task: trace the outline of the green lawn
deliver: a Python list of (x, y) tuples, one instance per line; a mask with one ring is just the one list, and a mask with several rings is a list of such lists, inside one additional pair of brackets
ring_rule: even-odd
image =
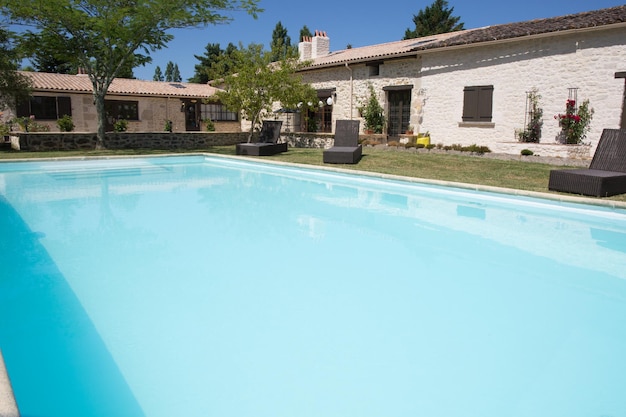
[[(419, 178), (483, 185), (538, 192), (549, 192), (547, 188), (550, 169), (565, 167), (531, 162), (503, 160), (468, 155), (398, 151), (373, 148), (364, 148), (363, 157), (359, 163), (354, 165), (331, 165), (334, 167)], [(53, 158), (73, 156), (90, 156), (155, 155), (172, 152), (158, 151), (125, 150), (121, 151), (59, 152), (0, 152), (0, 160), (19, 158)], [(288, 152), (269, 157), (262, 157), (262, 159), (312, 165), (322, 165), (322, 149), (291, 148)], [(235, 151), (234, 146), (212, 147), (201, 152), (234, 155)], [(626, 202), (626, 194), (602, 199)]]

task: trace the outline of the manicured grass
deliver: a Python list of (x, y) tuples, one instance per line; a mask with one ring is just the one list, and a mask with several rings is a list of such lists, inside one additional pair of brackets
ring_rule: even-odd
[[(397, 151), (374, 148), (364, 148), (363, 157), (359, 163), (354, 165), (331, 165), (341, 168), (420, 178), (491, 186), (538, 192), (548, 192), (549, 170), (564, 167), (540, 163), (511, 160), (504, 160), (459, 154), (447, 154), (431, 152), (421, 152)], [(152, 151), (136, 150), (108, 151), (72, 152), (0, 152), (0, 159), (25, 158), (53, 158), (73, 156), (111, 156), (134, 155), (154, 155), (172, 153), (168, 151)], [(288, 152), (269, 157), (260, 157), (264, 159), (311, 165), (322, 165), (322, 149), (290, 148)], [(234, 156), (235, 146), (221, 146), (200, 151)], [(605, 199), (626, 202), (626, 194)]]

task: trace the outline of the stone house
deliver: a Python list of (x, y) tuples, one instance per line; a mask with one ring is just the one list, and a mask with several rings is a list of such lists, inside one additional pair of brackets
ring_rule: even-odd
[[(107, 113), (106, 130), (111, 131), (116, 120), (123, 119), (128, 120), (128, 132), (159, 132), (165, 130), (166, 121), (171, 120), (173, 131), (178, 132), (206, 130), (204, 120), (211, 119), (217, 131), (240, 131), (239, 114), (229, 111), (219, 103), (206, 101), (219, 90), (209, 85), (178, 82), (159, 82), (130, 79), (116, 78), (108, 90), (105, 104)], [(30, 72), (21, 72), (32, 81), (32, 93), (29, 101), (18, 103), (17, 107), (4, 115), (5, 120), (14, 116), (21, 117), (33, 117), (37, 123), (49, 127), (50, 131), (58, 131), (57, 120), (67, 114), (71, 116), (77, 132), (95, 132), (97, 128), (97, 114), (93, 99), (91, 83), (87, 75), (81, 74), (76, 75)]]
[(299, 44), (300, 58), (311, 63), (300, 72), (304, 81), (310, 83), (318, 92), (320, 106), (316, 114), (320, 131), (332, 132), (335, 119), (360, 119), (358, 107), (368, 98), (370, 84), (384, 108), (387, 122), (384, 133), (387, 139), (402, 138), (410, 126), (416, 132), (430, 132), (432, 143), (488, 146), (494, 152), (519, 153), (527, 144), (519, 144), (516, 130), (523, 130), (528, 120), (527, 93), (535, 88), (540, 97), (539, 104), (543, 111), (543, 124), (538, 153), (551, 153), (550, 147), (558, 143), (561, 128), (553, 116), (565, 112), (566, 100), (573, 99), (580, 103), (587, 98), (595, 112), (583, 152), (589, 154), (594, 150), (603, 128), (626, 128), (625, 102), (626, 50), (626, 5), (560, 17), (492, 26), (370, 46), (334, 51), (330, 51), (330, 39), (326, 33), (319, 31)]

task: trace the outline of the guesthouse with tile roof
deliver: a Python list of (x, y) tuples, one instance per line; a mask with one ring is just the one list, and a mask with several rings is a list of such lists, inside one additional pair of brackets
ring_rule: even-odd
[[(209, 85), (178, 82), (161, 82), (116, 78), (109, 87), (105, 104), (107, 115), (106, 125), (108, 131), (113, 130), (114, 123), (121, 118), (128, 122), (128, 132), (157, 132), (165, 130), (166, 121), (172, 121), (172, 130), (180, 132), (206, 130), (204, 121), (210, 118), (218, 131), (240, 131), (239, 114), (230, 112), (218, 103), (206, 101), (219, 90)], [(20, 72), (32, 81), (32, 93), (29, 101), (20, 102), (11, 116), (24, 117), (33, 116), (36, 122), (49, 127), (51, 131), (58, 131), (57, 120), (65, 115), (71, 116), (77, 132), (94, 132), (97, 128), (97, 115), (92, 93), (92, 85), (88, 76), (83, 74), (76, 75), (30, 72)]]
[(320, 107), (311, 117), (316, 117), (318, 130), (331, 132), (337, 119), (360, 119), (359, 108), (368, 99), (370, 85), (385, 110), (386, 125), (384, 133), (388, 140), (401, 139), (410, 126), (416, 132), (430, 132), (432, 143), (488, 146), (493, 151), (519, 153), (518, 133), (529, 121), (528, 92), (536, 88), (543, 117), (540, 144), (559, 144), (561, 129), (553, 116), (565, 112), (566, 99), (574, 99), (579, 104), (587, 98), (595, 112), (587, 138), (588, 152), (592, 153), (603, 128), (626, 128), (626, 96), (624, 79), (626, 68), (626, 5), (611, 8), (558, 17), (492, 26), (382, 44), (336, 51), (330, 50), (330, 37), (322, 30), (299, 44), (300, 58), (310, 63), (300, 73), (318, 92)]

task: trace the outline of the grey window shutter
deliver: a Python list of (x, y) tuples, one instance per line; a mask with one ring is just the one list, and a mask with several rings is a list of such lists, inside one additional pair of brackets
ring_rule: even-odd
[(479, 121), (490, 122), (492, 118), (493, 98), (493, 86), (484, 86), (479, 88), (478, 95), (478, 116), (477, 120)]
[(57, 97), (57, 110), (58, 118), (62, 118), (65, 115), (71, 116), (72, 115), (71, 108), (71, 98), (69, 97)]
[(478, 97), (479, 91), (477, 87), (464, 87), (464, 97), (463, 114), (462, 121), (473, 121), (478, 120)]

